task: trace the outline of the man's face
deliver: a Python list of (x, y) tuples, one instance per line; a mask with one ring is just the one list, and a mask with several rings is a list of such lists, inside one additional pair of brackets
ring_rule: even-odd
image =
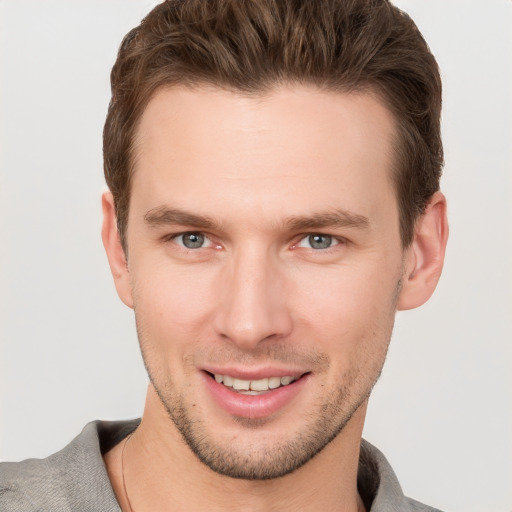
[(272, 478), (291, 472), (325, 447), (361, 411), (382, 367), (393, 325), (403, 269), (397, 206), (391, 179), (393, 123), (392, 115), (372, 95), (323, 92), (313, 87), (281, 87), (264, 96), (246, 97), (212, 88), (160, 90), (147, 106), (136, 137), (136, 157), (127, 233), (128, 261), (131, 289), (127, 302), (133, 304), (143, 356), (154, 388), (178, 430), (201, 460), (217, 472), (240, 478)]

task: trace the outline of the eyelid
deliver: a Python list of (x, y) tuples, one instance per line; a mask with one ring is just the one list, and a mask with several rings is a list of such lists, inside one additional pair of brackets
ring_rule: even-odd
[[(298, 240), (291, 246), (294, 248), (303, 248), (312, 250), (318, 252), (327, 251), (336, 247), (343, 244), (347, 244), (347, 240), (345, 238), (322, 232), (310, 232), (301, 235), (295, 239)], [(316, 236), (314, 235), (328, 237), (332, 240), (332, 244), (328, 247), (324, 249), (314, 249), (313, 247), (301, 245), (302, 242), (308, 240), (310, 236)]]
[[(326, 251), (335, 247), (346, 244), (348, 241), (346, 238), (322, 232), (315, 231), (313, 232), (304, 233), (295, 237), (295, 241), (292, 245), (292, 249), (302, 247), (308, 249), (314, 250), (315, 252)], [(215, 242), (209, 234), (199, 230), (186, 230), (167, 234), (161, 238), (165, 242), (171, 241), (183, 249), (189, 251), (197, 250), (200, 248), (194, 249), (188, 248), (182, 243), (177, 242), (177, 239), (186, 235), (193, 234), (199, 234), (205, 237), (205, 244), (200, 249), (213, 247), (218, 249), (222, 248), (220, 244)], [(315, 249), (312, 247), (305, 247), (300, 243), (315, 235), (328, 237), (332, 240), (332, 244), (328, 248), (322, 249)]]
[[(200, 249), (209, 249), (211, 248), (218, 249), (222, 248), (220, 244), (214, 241), (213, 236), (203, 231), (199, 230), (188, 229), (188, 230), (181, 231), (174, 233), (170, 233), (161, 238), (165, 242), (172, 242), (177, 245), (181, 249), (187, 251), (197, 251)], [(178, 241), (180, 238), (186, 235), (190, 235), (191, 234), (203, 235), (205, 242), (203, 246), (196, 248), (190, 248), (185, 246), (182, 242)]]

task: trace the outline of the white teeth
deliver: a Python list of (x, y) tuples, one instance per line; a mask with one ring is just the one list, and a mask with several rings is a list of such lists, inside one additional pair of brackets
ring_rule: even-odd
[(234, 378), (232, 387), (237, 390), (249, 390), (250, 386), (250, 381), (239, 379)]
[(265, 391), (269, 389), (269, 381), (268, 377), (263, 379), (252, 381), (250, 383), (250, 389), (256, 391)]
[(269, 387), (270, 389), (274, 389), (278, 388), (281, 384), (281, 378), (279, 377), (272, 377), (268, 379), (269, 381)]
[(296, 380), (296, 378), (291, 376), (275, 377), (265, 378), (252, 381), (234, 378), (228, 375), (216, 374), (214, 376), (216, 382), (221, 383), (228, 387), (231, 387), (237, 391), (248, 392), (244, 394), (259, 394), (256, 392), (263, 392), (277, 388), (281, 386), (285, 386)]

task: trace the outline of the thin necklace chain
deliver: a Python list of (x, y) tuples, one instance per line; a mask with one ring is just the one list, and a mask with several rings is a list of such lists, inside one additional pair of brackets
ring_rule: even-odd
[[(133, 432), (126, 437), (123, 446), (121, 456), (122, 483), (123, 487), (123, 491), (129, 508), (129, 512), (134, 512), (134, 511), (129, 498), (126, 486), (124, 466), (124, 460), (125, 450), (128, 443), (133, 434)], [(358, 511), (366, 512), (366, 509), (361, 500), (358, 504)]]
[(128, 494), (126, 486), (125, 478), (124, 461), (125, 450), (128, 442), (132, 435), (133, 435), (133, 431), (126, 438), (123, 445), (121, 456), (122, 481), (123, 489), (124, 494), (129, 508), (129, 512), (134, 512)]

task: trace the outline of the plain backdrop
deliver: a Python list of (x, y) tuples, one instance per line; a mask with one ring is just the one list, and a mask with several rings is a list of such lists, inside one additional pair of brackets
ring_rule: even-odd
[[(101, 131), (109, 99), (109, 74), (121, 38), (156, 2), (133, 0), (0, 0), (0, 459), (18, 460), (31, 456), (43, 457), (63, 447), (92, 419), (122, 419), (141, 415), (147, 381), (139, 353), (132, 312), (117, 299), (100, 239), (100, 194), (105, 188), (102, 172)], [(387, 455), (408, 495), (443, 509), (464, 512), (512, 511), (512, 0), (401, 0), (398, 4), (413, 16), (438, 59), (444, 80), (443, 132), (447, 157), (442, 187), (448, 198), (451, 233), (444, 274), (432, 300), (420, 309), (399, 314), (388, 360), (370, 403), (365, 436)]]

